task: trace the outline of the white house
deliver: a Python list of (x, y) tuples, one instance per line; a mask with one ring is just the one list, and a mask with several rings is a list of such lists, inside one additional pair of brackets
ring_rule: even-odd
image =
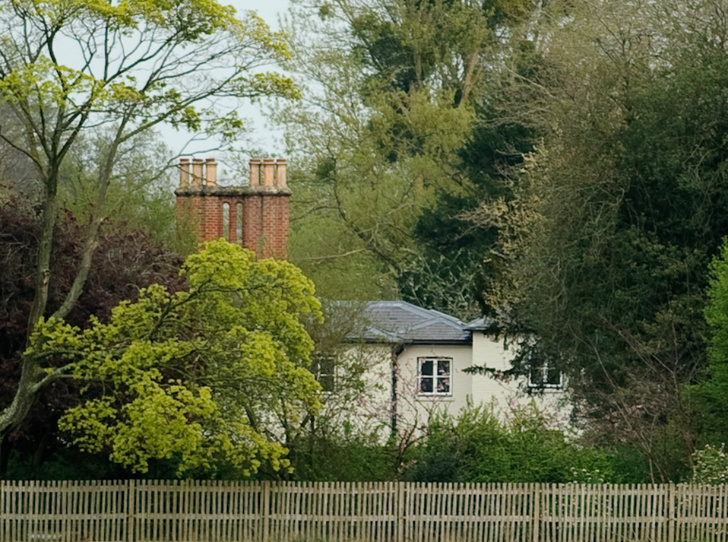
[[(494, 324), (483, 318), (467, 323), (437, 311), (424, 309), (403, 301), (378, 301), (362, 305), (361, 326), (347, 334), (347, 344), (337, 359), (329, 356), (317, 363), (316, 372), (329, 400), (338, 413), (347, 412), (353, 420), (370, 420), (400, 431), (404, 428), (421, 428), (435, 410), (444, 410), (453, 415), (469, 404), (490, 404), (505, 417), (515, 405), (536, 401), (538, 407), (553, 409), (564, 399), (560, 373), (544, 365), (531, 368), (530, 377), (512, 377), (509, 372), (514, 354), (513, 346), (497, 335)], [(351, 365), (358, 366), (364, 385), (354, 394), (338, 385)], [(464, 370), (474, 366), (485, 367), (484, 374), (474, 374)], [(347, 395), (343, 399), (337, 395), (337, 388)]]
[[(421, 427), (433, 411), (439, 409), (455, 414), (467, 404), (495, 403), (505, 415), (514, 403), (535, 400), (545, 406), (553, 405), (560, 396), (560, 375), (545, 365), (532, 368), (530, 379), (497, 378), (510, 368), (514, 352), (503, 339), (498, 337), (491, 323), (481, 319), (466, 324), (448, 315), (400, 301), (378, 301), (356, 308), (363, 316), (346, 336), (335, 355), (323, 354), (316, 359), (313, 368), (324, 390), (328, 409), (359, 423), (374, 420), (398, 430), (402, 427)], [(256, 251), (259, 257), (285, 257), (288, 232), (288, 201), (290, 194), (286, 178), (287, 164), (285, 159), (250, 159), (250, 179), (242, 186), (230, 187), (217, 185), (217, 165), (214, 158), (182, 158), (180, 162), (180, 182), (176, 192), (178, 218), (191, 226), (201, 242), (221, 237)], [(470, 374), (464, 370), (474, 366), (486, 367), (489, 372), (484, 375)], [(538, 387), (543, 393), (533, 396), (528, 395), (529, 387)]]

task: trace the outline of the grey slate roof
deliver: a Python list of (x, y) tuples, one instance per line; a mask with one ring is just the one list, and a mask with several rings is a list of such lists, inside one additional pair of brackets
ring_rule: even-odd
[(474, 331), (493, 332), (498, 330), (498, 325), (496, 321), (490, 318), (484, 316), (477, 319), (471, 321), (464, 326), (464, 329), (468, 331)]
[(378, 301), (368, 303), (364, 310), (365, 323), (363, 331), (349, 335), (350, 340), (362, 340), (366, 342), (403, 343), (418, 344), (469, 344), (471, 340), (471, 333), (466, 329), (464, 323), (453, 317), (437, 311), (424, 309), (403, 301)]

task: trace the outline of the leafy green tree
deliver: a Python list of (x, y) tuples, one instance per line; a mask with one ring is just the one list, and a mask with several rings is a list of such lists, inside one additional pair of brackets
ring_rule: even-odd
[[(500, 241), (502, 231), (507, 235), (509, 229), (498, 220), (480, 220), (483, 216), (479, 209), (486, 208), (493, 210), (506, 206), (517, 198), (518, 176), (516, 172), (522, 167), (524, 157), (534, 149), (538, 131), (514, 115), (513, 106), (507, 98), (509, 85), (505, 79), (475, 106), (476, 123), (469, 141), (460, 151), (458, 168), (473, 186), (466, 194), (439, 193), (433, 206), (423, 210), (414, 228), (413, 236), (419, 248), (418, 254), (409, 260), (408, 265), (397, 277), (398, 288), (402, 298), (418, 305), (437, 309), (465, 320), (475, 318), (485, 313), (496, 317), (495, 307), (482, 292), (490, 292), (508, 270)], [(519, 75), (534, 71), (539, 60), (529, 52), (524, 55), (513, 52), (511, 62)]]
[[(211, 0), (192, 0), (180, 2), (135, 1), (112, 4), (74, 0), (70, 2), (51, 0), (47, 2), (0, 1), (0, 23), (4, 30), (1, 40), (0, 75), (0, 97), (7, 120), (0, 129), (0, 142), (31, 162), (42, 213), (42, 226), (34, 280), (34, 300), (28, 316), (28, 337), (44, 317), (57, 321), (66, 317), (77, 303), (87, 279), (104, 216), (106, 199), (119, 167), (120, 153), (129, 141), (163, 123), (192, 130), (233, 137), (243, 125), (235, 114), (226, 114), (216, 107), (216, 98), (251, 98), (270, 95), (291, 97), (298, 93), (289, 78), (263, 68), (290, 56), (282, 36), (271, 32), (265, 23), (252, 12), (238, 20), (233, 9)], [(73, 281), (58, 309), (47, 315), (49, 290), (56, 277), (51, 274), (51, 258), (55, 224), (58, 214), (60, 175), (75, 146), (91, 128), (106, 127), (109, 133), (98, 157), (96, 189)], [(0, 439), (21, 423), (41, 388), (57, 378), (57, 373), (43, 374), (34, 356), (23, 356), (21, 374), (12, 403), (0, 413)]]
[[(703, 442), (710, 444), (725, 443), (728, 439), (728, 402), (725, 395), (728, 390), (728, 243), (724, 241), (719, 256), (710, 264), (710, 282), (708, 290), (708, 302), (704, 312), (705, 319), (709, 327), (708, 360), (704, 375), (700, 382), (686, 387), (686, 395), (694, 404)], [(710, 449), (703, 452), (707, 458), (711, 456)]]
[(700, 315), (705, 304), (706, 270), (728, 228), (726, 217), (726, 142), (725, 55), (721, 43), (726, 39), (725, 26), (711, 15), (720, 11), (720, 3), (709, 0), (689, 3), (662, 0), (654, 3), (615, 2), (574, 6), (567, 20), (555, 13), (554, 24), (543, 28), (542, 68), (514, 92), (513, 99), (527, 107), (525, 121), (538, 128), (543, 140), (524, 166), (517, 188), (517, 200), (493, 209), (483, 209), (483, 220), (505, 225), (501, 253), (507, 256), (508, 278), (486, 295), (523, 330), (536, 331), (538, 352), (561, 364), (588, 415), (613, 428), (611, 435), (634, 441), (650, 461), (654, 480), (675, 479), (685, 468), (696, 438), (682, 394), (683, 385), (694, 380), (705, 361), (703, 341), (706, 326)]
[(142, 290), (136, 302), (122, 302), (114, 308), (107, 324), (92, 316), (91, 326), (82, 330), (54, 317), (38, 322), (25, 355), (42, 368), (46, 360), (61, 359), (63, 363), (41, 371), (47, 375), (70, 375), (86, 384), (82, 403), (66, 411), (58, 424), (82, 451), (108, 453), (111, 460), (134, 471), (145, 472), (151, 459), (175, 459), (179, 476), (202, 472), (209, 475), (222, 465), (249, 477), (267, 460), (275, 471), (287, 467), (285, 443), (293, 439), (309, 414), (317, 411), (319, 386), (308, 369), (313, 344), (300, 319), (305, 313), (320, 317), (320, 304), (313, 294), (313, 285), (290, 263), (270, 259), (257, 261), (252, 252), (221, 240), (210, 242), (202, 252), (189, 256), (182, 270), (190, 289), (174, 293), (157, 284)]
[(443, 197), (465, 200), (474, 196), (473, 184), (460, 166), (462, 150), (471, 138), (476, 117), (474, 105), (482, 98), (490, 66), (501, 65), (499, 56), (506, 47), (508, 30), (529, 19), (533, 9), (527, 2), (488, 2), (484, 5), (460, 2), (392, 0), (384, 1), (343, 1), (293, 4), (290, 32), (297, 55), (292, 67), (310, 81), (303, 107), (283, 108), (276, 115), (287, 126), (287, 142), (304, 167), (291, 175), (298, 184), (294, 207), (293, 246), (307, 246), (307, 253), (292, 252), (290, 257), (323, 284), (342, 272), (351, 277), (346, 295), (356, 298), (367, 283), (379, 288), (379, 295), (397, 295), (395, 278), (405, 285), (415, 269), (428, 269), (429, 262), (421, 256), (422, 243), (413, 234), (424, 212), (436, 208)]

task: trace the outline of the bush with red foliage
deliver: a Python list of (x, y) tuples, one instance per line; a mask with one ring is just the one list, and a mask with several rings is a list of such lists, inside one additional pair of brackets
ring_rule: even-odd
[[(12, 402), (20, 371), (19, 356), (25, 346), (29, 312), (33, 302), (34, 288), (33, 279), (40, 235), (40, 210), (14, 197), (0, 204), (0, 410)], [(184, 281), (178, 274), (183, 258), (155, 243), (142, 231), (126, 228), (102, 234), (83, 293), (66, 320), (75, 325), (84, 326), (92, 314), (103, 320), (118, 302), (125, 299), (136, 299), (139, 289), (158, 282), (174, 292), (184, 287)], [(57, 442), (56, 423), (63, 411), (77, 402), (77, 383), (70, 379), (61, 379), (43, 391), (23, 424), (5, 440), (0, 456), (0, 473), (5, 471), (11, 447), (24, 454), (32, 454), (31, 464), (38, 466)], [(69, 212), (62, 212), (57, 222), (52, 250), (49, 298), (46, 314), (51, 314), (61, 304), (75, 277), (83, 242), (84, 228)]]

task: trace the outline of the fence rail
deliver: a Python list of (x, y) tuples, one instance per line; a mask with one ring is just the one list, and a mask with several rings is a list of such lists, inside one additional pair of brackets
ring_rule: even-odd
[(667, 485), (425, 484), (397, 482), (363, 483), (179, 482), (153, 481), (41, 482), (0, 482), (0, 542), (322, 542), (375, 541), (392, 542), (625, 542), (629, 541), (682, 542), (728, 542), (728, 492), (725, 486)]

